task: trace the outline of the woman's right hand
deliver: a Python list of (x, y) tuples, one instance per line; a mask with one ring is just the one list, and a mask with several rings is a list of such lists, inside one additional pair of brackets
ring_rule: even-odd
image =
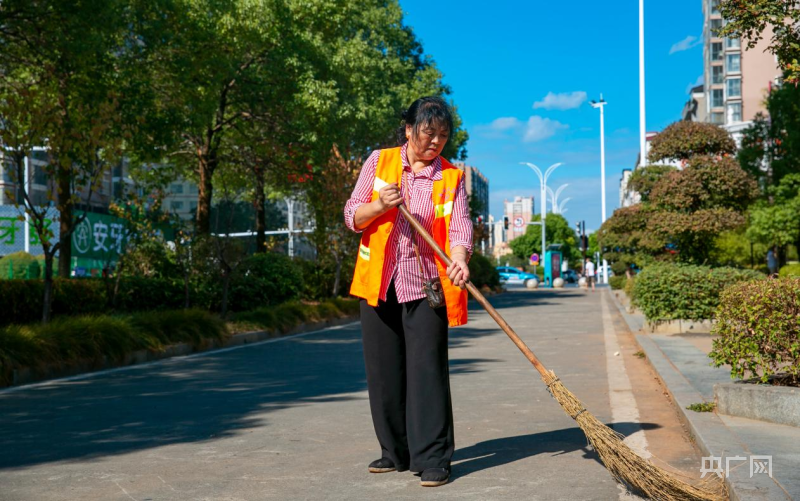
[(379, 202), (380, 210), (384, 213), (401, 204), (403, 201), (399, 188), (396, 183), (392, 183), (385, 186), (379, 190), (379, 198), (375, 201)]

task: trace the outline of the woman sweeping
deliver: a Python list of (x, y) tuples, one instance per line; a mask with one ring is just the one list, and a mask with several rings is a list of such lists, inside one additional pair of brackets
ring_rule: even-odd
[[(464, 325), (467, 320), (467, 294), (464, 288), (469, 277), (468, 261), (472, 248), (472, 229), (462, 172), (440, 156), (453, 129), (452, 115), (445, 101), (437, 97), (423, 97), (414, 102), (402, 116), (404, 122), (399, 131), (400, 147), (374, 151), (364, 164), (354, 191), (344, 210), (345, 222), (349, 228), (362, 234), (351, 292), (362, 299), (360, 303), (363, 342), (369, 398), (374, 427), (381, 449), (381, 457), (369, 464), (369, 472), (410, 471), (420, 473), (422, 486), (439, 486), (448, 482), (454, 446), (453, 420), (448, 371), (448, 326)], [(403, 203), (453, 259), (447, 268), (396, 209)]]

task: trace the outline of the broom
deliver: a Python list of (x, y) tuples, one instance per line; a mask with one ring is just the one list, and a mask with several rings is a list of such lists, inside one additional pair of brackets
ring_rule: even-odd
[[(569, 416), (576, 421), (610, 473), (619, 481), (651, 499), (669, 501), (718, 501), (727, 499), (722, 485), (712, 492), (688, 484), (636, 454), (628, 445), (623, 442), (624, 436), (605, 425), (589, 412), (577, 398), (563, 384), (553, 371), (548, 370), (475, 286), (469, 280), (465, 287), (504, 331), (540, 374), (543, 381), (551, 394)], [(410, 213), (402, 203), (398, 207), (399, 211), (448, 267), (452, 262), (448, 255), (441, 249), (426, 230)]]

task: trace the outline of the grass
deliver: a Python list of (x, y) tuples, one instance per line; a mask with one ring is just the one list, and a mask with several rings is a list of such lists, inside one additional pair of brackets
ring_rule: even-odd
[(7, 383), (11, 381), (14, 369), (25, 367), (38, 368), (55, 365), (68, 365), (73, 363), (99, 361), (105, 357), (120, 361), (129, 353), (143, 349), (159, 351), (171, 344), (186, 342), (198, 347), (211, 340), (222, 340), (230, 335), (228, 326), (216, 316), (201, 310), (178, 310), (118, 316), (104, 315), (94, 315), (58, 318), (46, 324), (11, 325), (0, 329), (0, 380)]
[(716, 407), (716, 403), (709, 403), (705, 402), (703, 403), (694, 403), (687, 407), (687, 409), (697, 412), (714, 412)]
[(284, 333), (303, 323), (348, 317), (357, 314), (359, 307), (358, 300), (336, 298), (317, 303), (290, 302), (247, 312), (237, 313), (227, 323), (214, 314), (201, 310), (173, 310), (122, 315), (91, 315), (57, 318), (45, 325), (38, 323), (0, 327), (0, 382), (8, 384), (13, 380), (13, 371), (22, 367), (37, 368), (68, 365), (80, 362), (99, 362), (105, 358), (120, 361), (129, 353), (139, 350), (161, 351), (171, 344), (187, 343), (199, 349), (211, 341), (221, 341), (237, 332), (260, 330), (273, 330)]
[(233, 332), (240, 332), (256, 330), (273, 330), (283, 333), (287, 332), (303, 323), (320, 321), (341, 318), (357, 314), (359, 310), (358, 300), (334, 298), (317, 303), (307, 303), (296, 301), (284, 303), (276, 306), (265, 307), (250, 311), (233, 314), (230, 323)]

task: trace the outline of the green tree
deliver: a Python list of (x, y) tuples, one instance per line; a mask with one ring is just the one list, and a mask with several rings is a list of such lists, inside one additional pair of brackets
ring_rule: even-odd
[[(91, 204), (98, 187), (110, 165), (119, 159), (125, 139), (130, 136), (133, 126), (122, 121), (120, 97), (127, 86), (123, 70), (136, 55), (136, 44), (131, 42), (126, 6), (122, 0), (93, 0), (77, 3), (64, 0), (23, 1), (12, 0), (0, 3), (0, 75), (0, 110), (2, 141), (10, 152), (13, 178), (21, 185), (16, 198), (30, 216), (43, 247), (45, 259), (45, 276), (43, 321), (49, 321), (51, 307), (53, 262), (55, 255), (59, 256), (58, 273), (63, 277), (69, 277), (71, 265), (71, 239), (73, 231), (86, 215), (76, 213), (76, 206)], [(46, 205), (35, 201), (23, 186), (23, 163), (33, 147), (47, 145), (49, 161), (44, 170), (50, 180), (47, 199), (57, 207), (60, 228), (59, 241), (53, 242), (53, 233), (45, 224)]]
[(772, 202), (763, 199), (750, 210), (750, 224), (747, 231), (747, 236), (757, 242), (770, 246), (776, 246), (778, 250), (779, 265), (784, 265), (786, 261), (786, 247), (794, 244), (800, 253), (800, 201), (800, 173), (786, 175), (776, 187), (771, 187), (768, 191)]
[[(545, 219), (545, 235), (548, 246), (552, 244), (562, 244), (561, 251), (563, 255), (563, 259), (569, 261), (579, 257), (577, 236), (575, 231), (562, 214), (548, 213)], [(534, 252), (542, 256), (541, 226), (529, 225), (523, 235), (510, 241), (509, 245), (516, 256), (527, 260)], [(533, 215), (532, 222), (541, 221), (541, 214)]]
[(797, 0), (721, 0), (719, 10), (726, 22), (718, 32), (718, 37), (745, 38), (749, 49), (753, 49), (763, 37), (765, 30), (771, 29), (772, 34), (767, 50), (776, 56), (779, 64), (785, 73), (786, 82), (794, 83), (800, 80), (800, 33), (797, 28), (800, 23), (800, 9)]
[(777, 186), (781, 179), (787, 174), (800, 172), (800, 88), (794, 85), (788, 84), (773, 88), (765, 100), (768, 116), (758, 112), (751, 125), (744, 131), (738, 158), (742, 168), (758, 179), (765, 195), (769, 186)]

